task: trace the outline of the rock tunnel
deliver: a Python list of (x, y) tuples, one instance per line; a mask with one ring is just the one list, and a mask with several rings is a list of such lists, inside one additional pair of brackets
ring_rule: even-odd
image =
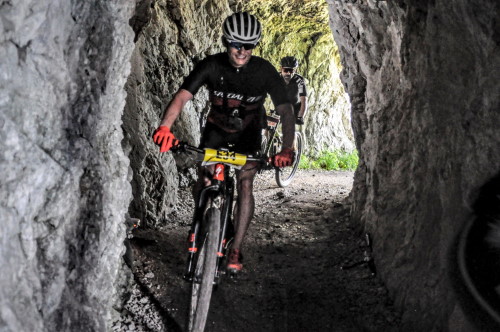
[[(0, 329), (6, 331), (108, 331), (115, 307), (125, 293), (130, 272), (123, 261), (128, 217), (138, 218), (150, 227), (161, 225), (177, 199), (175, 188), (195, 175), (183, 171), (171, 155), (160, 155), (150, 138), (165, 107), (193, 65), (203, 57), (221, 50), (220, 25), (227, 14), (244, 9), (255, 13), (267, 28), (259, 55), (276, 61), (280, 55), (295, 51), (310, 82), (314, 107), (308, 119), (308, 142), (319, 151), (324, 145), (358, 150), (359, 162), (350, 196), (351, 216), (361, 230), (372, 233), (374, 257), (380, 277), (402, 314), (401, 331), (457, 331), (455, 324), (465, 316), (449, 283), (449, 251), (458, 232), (478, 213), (473, 208), (482, 187), (500, 172), (500, 51), (499, 5), (496, 0), (360, 1), (161, 0), (19, 1), (0, 1), (0, 194), (1, 228)], [(199, 116), (206, 107), (206, 92), (200, 92), (175, 124), (176, 133), (180, 139), (199, 141)]]

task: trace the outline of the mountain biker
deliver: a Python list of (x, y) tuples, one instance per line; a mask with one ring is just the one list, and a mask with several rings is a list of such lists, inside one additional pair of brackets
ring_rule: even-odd
[(296, 72), (299, 65), (298, 60), (292, 56), (286, 56), (281, 59), (280, 65), (281, 64), (280, 74), (285, 82), (289, 99), (293, 106), (296, 120), (296, 124), (303, 125), (305, 116), (308, 108), (307, 103), (307, 94), (305, 81), (303, 77)]
[[(177, 141), (170, 129), (186, 103), (193, 98), (201, 86), (206, 85), (209, 90), (210, 109), (200, 143), (200, 148), (229, 148), (233, 151), (246, 154), (254, 154), (261, 149), (261, 131), (265, 124), (265, 111), (263, 104), (269, 92), (276, 111), (282, 117), (283, 149), (271, 159), (276, 167), (283, 167), (291, 165), (293, 157), (294, 123), (292, 106), (288, 100), (284, 83), (276, 69), (268, 61), (256, 56), (252, 56), (252, 52), (260, 40), (262, 31), (260, 23), (254, 16), (246, 12), (239, 12), (227, 17), (223, 24), (223, 43), (227, 51), (208, 56), (191, 71), (168, 106), (160, 125), (153, 135), (154, 142), (161, 145), (160, 152), (167, 152)], [(258, 162), (249, 162), (236, 172), (238, 196), (234, 215), (235, 227), (234, 241), (229, 253), (227, 269), (234, 273), (241, 271), (241, 245), (254, 213), (253, 180), (259, 168)], [(195, 194), (205, 185), (209, 185), (214, 166), (199, 167), (198, 180), (194, 190)]]

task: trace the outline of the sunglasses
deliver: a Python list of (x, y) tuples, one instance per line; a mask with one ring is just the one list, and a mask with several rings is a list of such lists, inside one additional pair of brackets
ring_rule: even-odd
[(254, 49), (257, 45), (257, 44), (248, 43), (234, 42), (228, 42), (228, 45), (233, 48), (237, 49), (238, 51), (242, 49), (243, 48), (246, 50), (250, 50)]
[(293, 73), (294, 72), (294, 68), (283, 68), (283, 71), (287, 73)]

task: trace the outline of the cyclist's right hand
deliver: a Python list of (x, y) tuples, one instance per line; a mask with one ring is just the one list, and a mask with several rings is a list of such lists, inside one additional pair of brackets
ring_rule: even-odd
[(171, 148), (179, 143), (179, 141), (178, 141), (170, 130), (170, 128), (166, 126), (161, 126), (157, 129), (156, 129), (153, 135), (153, 139), (156, 144), (161, 145), (160, 148), (160, 152), (168, 152)]
[(293, 161), (294, 156), (294, 152), (292, 149), (288, 148), (284, 148), (281, 152), (275, 155), (272, 159), (273, 165), (276, 167), (282, 168), (291, 165)]

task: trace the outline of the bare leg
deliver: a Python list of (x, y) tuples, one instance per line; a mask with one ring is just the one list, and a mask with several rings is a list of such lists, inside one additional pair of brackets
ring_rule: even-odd
[(232, 247), (234, 249), (240, 249), (242, 242), (253, 217), (255, 204), (253, 193), (253, 182), (259, 167), (254, 163), (248, 163), (238, 172), (237, 179), (237, 185), (238, 195), (235, 212), (235, 235)]

